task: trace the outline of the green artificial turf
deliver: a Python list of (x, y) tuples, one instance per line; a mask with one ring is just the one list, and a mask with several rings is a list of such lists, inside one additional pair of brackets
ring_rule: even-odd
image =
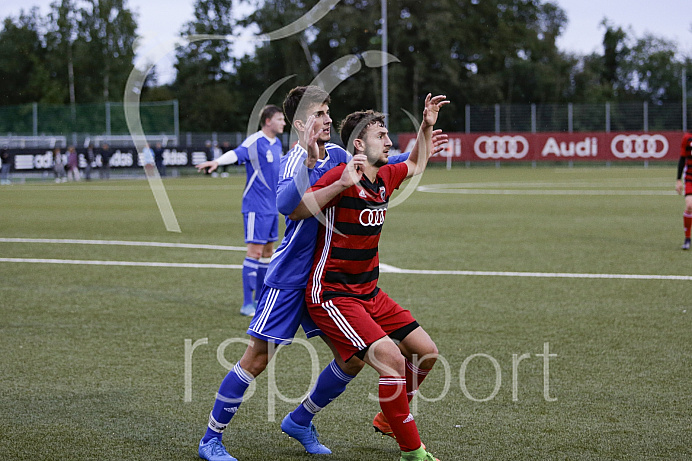
[[(415, 315), (440, 348), (441, 359), (423, 385), (414, 407), (422, 439), (440, 460), (595, 460), (688, 459), (692, 457), (692, 280), (577, 278), (569, 274), (692, 275), (692, 253), (681, 251), (683, 199), (673, 195), (674, 170), (658, 168), (432, 168), (424, 174), (420, 186), (449, 193), (415, 192), (400, 205), (389, 208), (380, 246), (381, 263), (417, 273), (384, 272), (379, 286)], [(135, 246), (0, 242), (0, 269), (0, 459), (134, 460), (139, 459), (193, 460), (217, 390), (229, 364), (236, 362), (244, 350), (243, 340), (250, 320), (237, 314), (242, 300), (240, 269), (28, 263), (16, 259), (80, 260), (241, 265), (244, 251)], [(30, 183), (0, 188), (0, 238), (68, 239), (206, 244), (244, 247), (240, 202), (244, 177), (223, 179), (192, 177), (164, 181), (182, 233), (167, 232), (146, 181), (115, 181), (72, 184)], [(230, 452), (240, 460), (315, 460), (279, 431), (280, 421), (310, 388), (312, 367), (323, 367), (331, 360), (328, 349), (318, 339), (280, 349), (273, 370), (258, 377), (254, 395), (245, 401), (223, 438)], [(315, 418), (323, 442), (334, 451), (331, 461), (399, 460), (396, 443), (373, 433), (370, 423), (377, 410), (377, 375), (365, 369), (342, 396)], [(518, 277), (508, 273), (552, 273), (566, 276)], [(478, 271), (477, 275), (431, 273), (427, 271)], [(318, 363), (311, 363), (310, 350), (317, 353)]]

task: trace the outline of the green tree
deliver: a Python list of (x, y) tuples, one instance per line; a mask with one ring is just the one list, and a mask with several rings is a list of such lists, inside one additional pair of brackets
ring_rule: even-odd
[[(217, 39), (192, 42), (177, 51), (176, 76), (172, 89), (180, 103), (181, 129), (187, 131), (229, 131), (237, 102), (230, 89), (231, 71), (231, 43), (227, 40)], [(229, 36), (234, 34), (234, 21), (232, 15), (232, 0), (197, 0), (194, 9), (194, 19), (186, 24), (181, 32), (182, 37), (207, 34)]]
[(46, 56), (46, 51), (43, 45), (41, 33), (42, 20), (36, 7), (27, 12), (22, 11), (18, 18), (9, 17), (4, 19), (0, 33), (0, 80), (4, 89), (0, 94), (0, 105), (9, 105), (36, 102), (55, 102), (53, 98), (59, 90), (56, 86), (56, 82), (51, 79), (45, 62)]
[(79, 10), (78, 31), (78, 39), (76, 43), (76, 63), (80, 80), (79, 91), (81, 95), (80, 101), (96, 102), (117, 101), (122, 100), (123, 91), (134, 61), (134, 46), (137, 26), (135, 15), (128, 8), (126, 0), (84, 0)]

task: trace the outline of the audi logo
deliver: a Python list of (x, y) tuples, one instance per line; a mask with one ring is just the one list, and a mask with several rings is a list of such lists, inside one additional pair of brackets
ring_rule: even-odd
[(476, 139), (474, 143), (474, 152), (480, 159), (521, 159), (527, 155), (529, 148), (529, 143), (525, 137), (518, 135), (513, 136), (481, 136)]
[(668, 140), (663, 136), (658, 134), (652, 135), (645, 134), (643, 135), (616, 135), (611, 142), (611, 150), (614, 156), (621, 159), (628, 158), (632, 159), (641, 158), (645, 159), (652, 158), (662, 158), (668, 153), (669, 145)]
[(379, 209), (366, 209), (362, 210), (359, 217), (359, 221), (361, 225), (366, 226), (379, 226), (383, 225), (385, 218), (386, 208), (381, 208)]

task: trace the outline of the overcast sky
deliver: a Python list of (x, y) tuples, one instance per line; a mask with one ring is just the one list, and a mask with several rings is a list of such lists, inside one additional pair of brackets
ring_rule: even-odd
[[(572, 51), (583, 54), (601, 50), (601, 42), (604, 30), (599, 25), (604, 18), (608, 18), (611, 23), (633, 33), (637, 38), (649, 33), (677, 42), (680, 52), (692, 56), (692, 0), (554, 0), (566, 11), (569, 22), (562, 36), (558, 41), (558, 46), (561, 50)], [(192, 19), (194, 0), (128, 0), (128, 6), (138, 14), (139, 34), (152, 43), (165, 43), (176, 38), (183, 24)], [(27, 9), (32, 5), (40, 6), (42, 14), (48, 13), (51, 0), (1, 0), (0, 5), (0, 19), (11, 15), (16, 16), (22, 8)], [(164, 80), (170, 77), (171, 59), (159, 62), (159, 71)]]

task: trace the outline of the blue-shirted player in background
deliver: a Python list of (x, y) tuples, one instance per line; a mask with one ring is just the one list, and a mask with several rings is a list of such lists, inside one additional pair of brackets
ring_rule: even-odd
[[(305, 305), (305, 292), (315, 248), (318, 226), (318, 220), (314, 217), (301, 221), (286, 220), (286, 228), (283, 240), (270, 262), (255, 316), (249, 327), (250, 342), (243, 356), (222, 381), (210, 416), (206, 433), (200, 442), (198, 451), (201, 458), (213, 461), (236, 461), (228, 454), (221, 441), (223, 432), (240, 406), (245, 392), (251, 383), (266, 367), (274, 350), (270, 345), (290, 344), (300, 325), (308, 338), (321, 334), (308, 315)], [(329, 115), (330, 95), (316, 86), (293, 88), (284, 101), (284, 112), (287, 120), (299, 134), (299, 141), (282, 160), (277, 193), (277, 206), (282, 214), (289, 215), (299, 204), (305, 191), (333, 166), (351, 161), (351, 155), (338, 145), (329, 143), (332, 121)], [(347, 364), (342, 360), (329, 340), (321, 335), (336, 357), (322, 372), (307, 398), (291, 413), (284, 418), (281, 424), (282, 430), (299, 441), (310, 454), (331, 454), (330, 450), (320, 443), (312, 419), (316, 414), (345, 390), (346, 386), (364, 366), (363, 362), (351, 359)], [(309, 158), (305, 147), (316, 138), (319, 149), (319, 158)], [(390, 157), (390, 163), (405, 161), (409, 154)], [(445, 137), (438, 137), (435, 143), (435, 151), (440, 152)]]
[[(281, 157), (283, 153), (282, 146), (279, 136), (284, 131), (285, 121), (282, 110), (274, 105), (268, 105), (263, 110), (260, 117), (262, 129), (246, 139), (240, 146), (225, 153), (216, 160), (208, 161), (196, 165), (199, 171), (206, 170), (209, 174), (220, 166), (237, 163), (246, 165), (247, 180), (242, 202), (242, 213), (244, 217), (245, 240), (247, 251), (243, 266), (242, 276), (244, 301), (240, 311), (242, 315), (251, 316), (255, 315), (256, 303), (260, 294), (268, 264), (273, 253), (273, 242), (278, 241), (278, 213), (276, 205), (276, 191)], [(253, 290), (256, 296), (253, 301)]]

